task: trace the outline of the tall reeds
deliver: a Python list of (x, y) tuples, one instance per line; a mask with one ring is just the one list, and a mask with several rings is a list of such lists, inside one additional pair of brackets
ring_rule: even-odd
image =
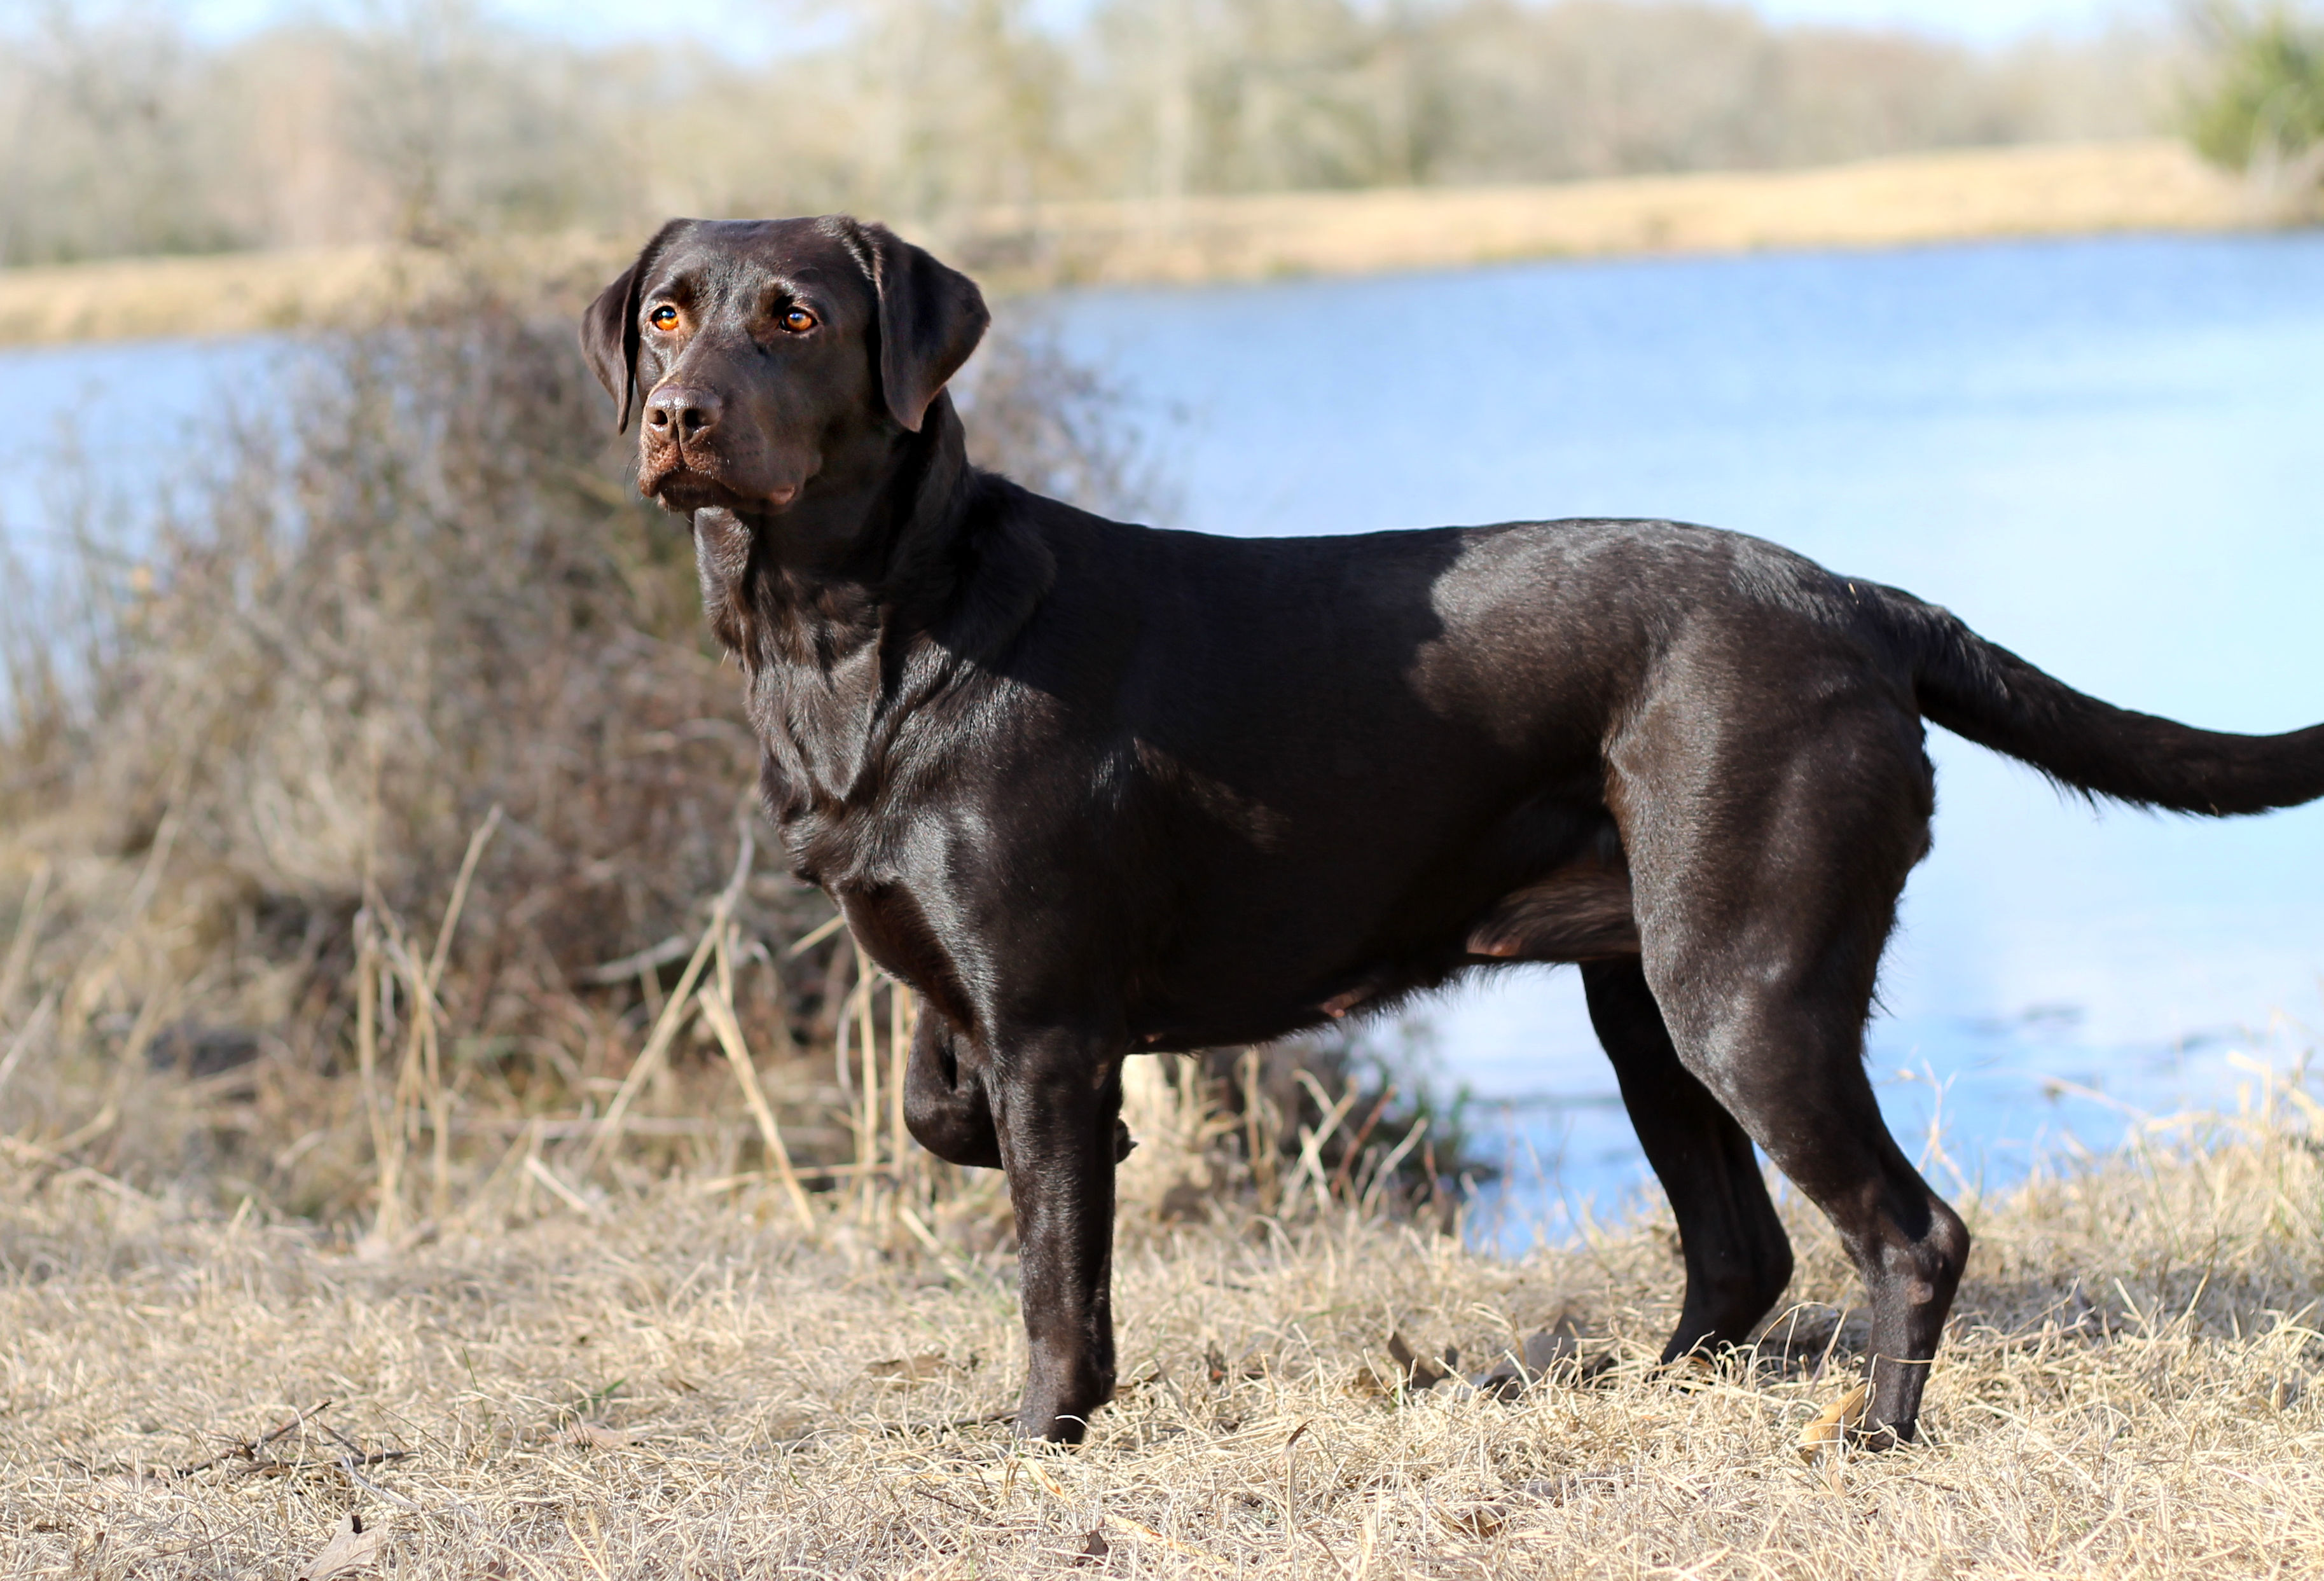
[[(570, 345), (571, 291), (532, 303), (478, 282), (360, 334), (294, 342), (181, 463), (194, 482), (140, 513), (84, 489), (90, 514), (43, 581), (23, 568), (3, 613), (12, 691), (0, 731), (0, 1135), (124, 1185), (323, 1218), (388, 1245), (550, 1199), (584, 1211), (673, 1169), (728, 1191), (765, 1186), (799, 1222), (930, 1241), (941, 1218), (1006, 1219), (999, 1185), (937, 1166), (908, 1140), (901, 1102), (915, 1003), (862, 954), (821, 896), (785, 878), (752, 810), (757, 758), (734, 673), (706, 644), (687, 533), (632, 497), (601, 396)], [(1360, 1062), (1317, 1054), (1305, 1087), (1274, 1050), (1264, 1082), (1204, 1068), (1141, 1089), (1141, 1122), (1180, 1141), (1147, 1149), (1139, 1178), (1189, 1212), (1202, 1190), (1248, 1181), (1270, 1212), (1369, 1190), (1399, 1129), (1349, 1126), (1383, 1106)], [(967, 393), (982, 457), (1101, 508), (1129, 509), (1148, 466), (1118, 395), (1036, 334), (1002, 334)], [(1244, 1125), (1204, 1127), (1212, 1108), (1239, 1111)]]

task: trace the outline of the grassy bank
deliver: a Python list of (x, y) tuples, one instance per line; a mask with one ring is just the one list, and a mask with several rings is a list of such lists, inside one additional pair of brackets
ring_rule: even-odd
[(1194, 198), (1180, 203), (1052, 205), (1015, 224), (1005, 213), (988, 216), (962, 237), (965, 255), (1026, 269), (1037, 278), (1130, 283), (1437, 269), (1531, 258), (1732, 253), (1812, 247), (1879, 247), (1985, 238), (2234, 229), (2267, 219), (2239, 184), (2172, 141), (2156, 140), (1928, 152), (1810, 170), (1679, 174), (1531, 186), (1385, 189)]
[[(1988, 237), (2234, 229), (2270, 218), (2242, 185), (2169, 140), (1932, 152), (1814, 170), (1676, 175), (1528, 186), (1376, 189), (1187, 198), (1180, 202), (1076, 202), (991, 209), (923, 230), (937, 248), (1001, 289), (1022, 290), (1069, 282), (1177, 282), (1456, 267), (1526, 258), (1877, 246)], [(167, 335), (217, 335), (352, 320), (395, 303), (437, 295), (464, 270), (483, 266), (500, 280), (609, 276), (625, 255), (625, 240), (573, 237), (505, 244), (455, 263), (428, 250), (353, 247), (121, 262), (0, 272), (0, 343), (30, 344)]]
[[(20, 1576), (291, 1576), (355, 1514), (383, 1572), (409, 1577), (914, 1575), (1818, 1576), (2248, 1576), (2313, 1574), (2324, 1559), (2319, 1108), (2279, 1091), (2248, 1112), (2157, 1126), (2143, 1149), (1966, 1207), (1979, 1239), (1916, 1448), (1879, 1457), (1802, 1457), (1796, 1439), (1854, 1372), (1860, 1293), (1821, 1219), (1792, 1214), (1803, 1255), (1788, 1308), (1754, 1354), (1671, 1380), (1650, 1367), (1678, 1290), (1667, 1223), (1656, 1214), (1512, 1265), (1342, 1207), (1170, 1223), (1133, 1187), (1119, 1274), (1126, 1390), (1078, 1451), (1021, 1450), (1005, 1434), (1022, 1357), (1008, 1258), (867, 1219), (843, 1197), (800, 1215), (780, 1188), (672, 1179), (584, 1193), (530, 1189), (521, 1170), (430, 1238), (367, 1255), (305, 1224), (203, 1211), (15, 1149), (1, 1165), (0, 1572)], [(1390, 1334), (1476, 1369), (1545, 1326), (1577, 1334), (1573, 1357), (1515, 1400), (1405, 1386)]]

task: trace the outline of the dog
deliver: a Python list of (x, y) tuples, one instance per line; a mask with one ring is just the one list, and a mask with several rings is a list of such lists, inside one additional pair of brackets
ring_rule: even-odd
[(744, 673), (766, 805), (797, 875), (829, 892), (868, 954), (923, 997), (905, 1092), (909, 1128), (938, 1157), (1006, 1172), (1018, 1231), (1030, 1369), (1016, 1426), (1027, 1437), (1076, 1442), (1112, 1391), (1111, 1231), (1124, 1059), (1274, 1039), (1508, 962), (1571, 962), (1683, 1241), (1685, 1295), (1665, 1361), (1747, 1341), (1788, 1284), (1792, 1252), (1752, 1152), (1756, 1144), (1835, 1224), (1870, 1294), (1869, 1396), (1858, 1436), (1875, 1445), (1909, 1441), (1970, 1236), (1889, 1136), (1861, 1061), (1877, 971), (1906, 876), (1929, 850), (1933, 788), (1924, 720), (2024, 762), (2084, 795), (2201, 814), (2255, 813), (2324, 795), (2324, 725), (2266, 738), (2208, 732), (2086, 697), (1905, 592), (1838, 575), (1762, 539), (1663, 520), (1576, 519), (1332, 537), (1238, 540), (1108, 521), (971, 465), (948, 387), (989, 325), (976, 284), (879, 225), (830, 217), (668, 224), (585, 313), (581, 347), (627, 422), (641, 412), (638, 489), (691, 522), (708, 621)]

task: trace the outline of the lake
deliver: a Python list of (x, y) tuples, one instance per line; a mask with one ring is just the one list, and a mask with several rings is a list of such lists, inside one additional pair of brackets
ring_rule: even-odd
[[(1848, 573), (1913, 589), (2076, 685), (2122, 704), (2217, 728), (2268, 732), (2324, 717), (2324, 234), (1960, 245), (1899, 252), (1517, 265), (1446, 274), (1054, 295), (1037, 307), (1065, 345), (1127, 386), (1176, 496), (1176, 524), (1232, 534), (1309, 533), (1570, 515), (1660, 515), (1763, 534)], [(2112, 1144), (2130, 1124), (2190, 1102), (2232, 1103), (2254, 1071), (2301, 1059), (2324, 1014), (2324, 806), (2224, 824), (2089, 808), (2061, 798), (2031, 772), (1932, 731), (1941, 786), (1935, 850), (1909, 887), (1868, 1048), (1886, 1108), (1911, 1154), (1943, 1122), (1928, 1165), (1939, 1188), (2007, 1181), (2052, 1148)], [(1511, 1172), (1486, 1205), (1493, 1233), (1512, 1243), (1617, 1205), (1646, 1178), (1571, 974), (1532, 968), (1420, 1007), (1415, 1030), (1443, 1081), (1478, 1093), (1470, 1121), (1502, 1152)], [(0, 354), (0, 419), (19, 437), (70, 409), (94, 451), (151, 461), (218, 383), (246, 377), (263, 346), (169, 345)], [(0, 480), (0, 516), (19, 534), (39, 503), (21, 466)]]

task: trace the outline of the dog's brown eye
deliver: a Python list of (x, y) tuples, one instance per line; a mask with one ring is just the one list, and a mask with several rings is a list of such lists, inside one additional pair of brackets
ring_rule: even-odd
[(655, 308), (650, 316), (649, 322), (658, 330), (668, 331), (675, 329), (678, 324), (679, 315), (674, 307), (664, 305)]
[(816, 319), (812, 313), (803, 308), (792, 307), (782, 315), (781, 325), (787, 331), (796, 334), (803, 334), (816, 326)]

